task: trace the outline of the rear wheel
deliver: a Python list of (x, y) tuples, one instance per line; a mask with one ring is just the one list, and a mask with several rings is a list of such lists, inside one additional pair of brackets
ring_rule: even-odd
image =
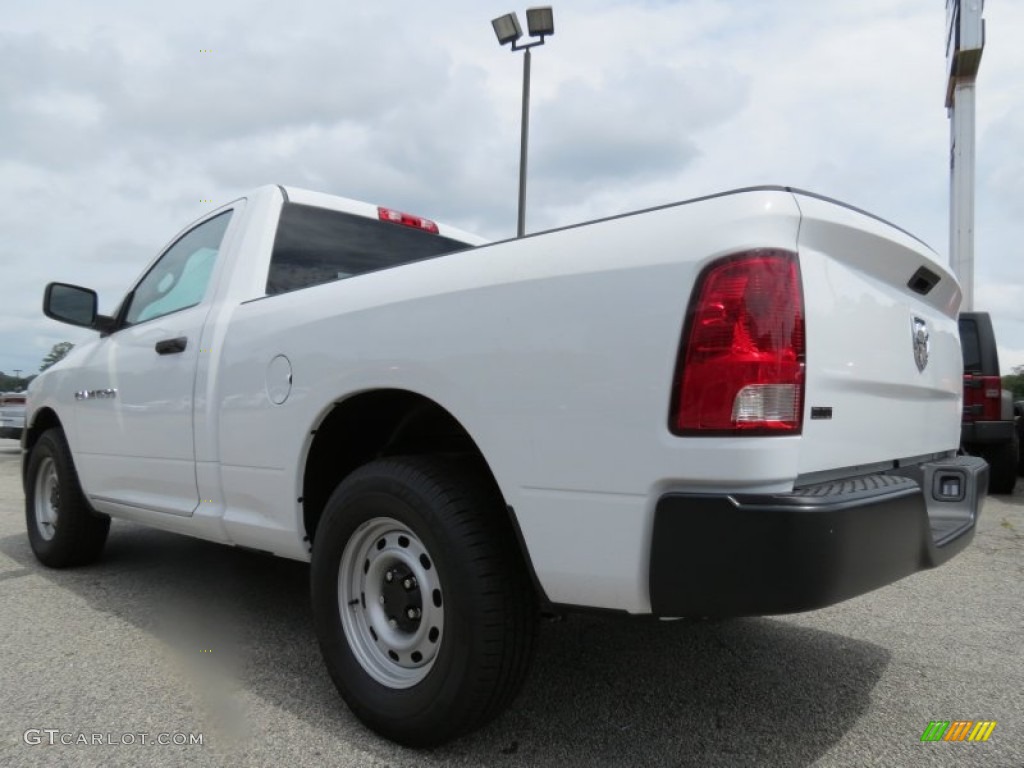
[(1019, 464), (1019, 446), (1015, 435), (1013, 440), (1005, 443), (987, 448), (982, 455), (990, 466), (989, 491), (994, 494), (1013, 494), (1018, 474)]
[(63, 433), (59, 428), (47, 430), (38, 440), (32, 450), (27, 468), (26, 497), (26, 526), (31, 547), (36, 557), (45, 565), (56, 568), (88, 564), (98, 559), (105, 544), (109, 530), (110, 518), (94, 511), (82, 493), (69, 448)]
[(316, 532), (311, 569), (312, 602), (318, 638), (331, 677), (348, 706), (367, 725), (385, 737), (410, 746), (434, 746), (479, 727), (500, 713), (517, 693), (525, 677), (532, 650), (536, 618), (535, 598), (499, 494), (484, 472), (465, 462), (431, 457), (404, 457), (374, 461), (351, 474), (332, 494)]
[(1016, 425), (1017, 429), (1018, 465), (1018, 475), (1024, 476), (1024, 451), (1021, 447), (1024, 442), (1024, 415), (1018, 415)]

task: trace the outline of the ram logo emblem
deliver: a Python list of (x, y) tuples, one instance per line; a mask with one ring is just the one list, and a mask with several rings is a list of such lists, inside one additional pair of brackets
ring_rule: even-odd
[(914, 356), (915, 362), (919, 371), (923, 372), (928, 363), (930, 348), (930, 337), (928, 327), (926, 321), (916, 316), (912, 316), (912, 339)]

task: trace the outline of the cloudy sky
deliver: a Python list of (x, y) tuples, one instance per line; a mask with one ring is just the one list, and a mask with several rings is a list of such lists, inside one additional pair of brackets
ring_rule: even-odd
[[(89, 334), (42, 318), (40, 307), (44, 283), (57, 279), (95, 287), (109, 312), (152, 255), (185, 223), (263, 183), (285, 183), (357, 198), (433, 217), (495, 239), (515, 234), (521, 57), (497, 46), (489, 19), (517, 8), (506, 1), (178, 0), (171, 5), (126, 0), (5, 2), (0, 30), (0, 370), (34, 372), (54, 342), (87, 338)], [(556, 34), (534, 54), (528, 230), (533, 231), (747, 185), (784, 183), (835, 197), (894, 221), (948, 257), (948, 119), (945, 111), (944, 0), (759, 0), (554, 0)], [(977, 305), (995, 317), (1004, 372), (1024, 362), (1024, 23), (1024, 2), (990, 0), (986, 6), (987, 41), (978, 82)]]

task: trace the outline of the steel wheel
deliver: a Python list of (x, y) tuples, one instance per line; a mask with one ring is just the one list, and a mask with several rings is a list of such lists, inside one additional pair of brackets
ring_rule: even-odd
[(405, 525), (391, 518), (376, 517), (360, 525), (348, 540), (341, 557), (338, 574), (338, 600), (342, 627), (353, 654), (360, 665), (374, 680), (392, 689), (410, 688), (421, 682), (431, 670), (441, 644), (444, 628), (444, 598), (440, 578), (432, 558), (419, 538)]
[(525, 677), (533, 645), (536, 614), (535, 596), (499, 491), (475, 456), (391, 456), (369, 462), (348, 475), (330, 496), (315, 531), (310, 575), (313, 618), (322, 654), (334, 684), (357, 717), (380, 734), (408, 746), (431, 747), (475, 729), (497, 716), (515, 696)]
[(60, 506), (60, 493), (58, 472), (55, 463), (52, 458), (47, 457), (41, 462), (36, 475), (34, 501), (35, 522), (39, 534), (44, 540), (49, 541), (53, 539), (56, 531)]

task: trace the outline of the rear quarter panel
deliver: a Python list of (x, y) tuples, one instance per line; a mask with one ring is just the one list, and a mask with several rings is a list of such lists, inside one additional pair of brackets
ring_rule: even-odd
[[(796, 248), (798, 212), (790, 193), (763, 190), (713, 198), (510, 241), (247, 303), (233, 309), (221, 356), (218, 409), (222, 469), (230, 515), (240, 525), (254, 523), (301, 535), (301, 460), (308, 448), (311, 432), (334, 403), (367, 389), (396, 388), (424, 394), (450, 411), (469, 431), (492, 468), (508, 503), (514, 508), (542, 584), (553, 601), (643, 610), (648, 607), (646, 562), (654, 497), (660, 489), (675, 487), (783, 489), (796, 474), (799, 439), (776, 439), (768, 451), (748, 440), (719, 440), (720, 452), (710, 452), (706, 441), (674, 438), (667, 430), (671, 386), (682, 329), (695, 275), (711, 259), (753, 247)], [(294, 367), (292, 394), (282, 406), (269, 405), (265, 376), (271, 358), (285, 354)]]

